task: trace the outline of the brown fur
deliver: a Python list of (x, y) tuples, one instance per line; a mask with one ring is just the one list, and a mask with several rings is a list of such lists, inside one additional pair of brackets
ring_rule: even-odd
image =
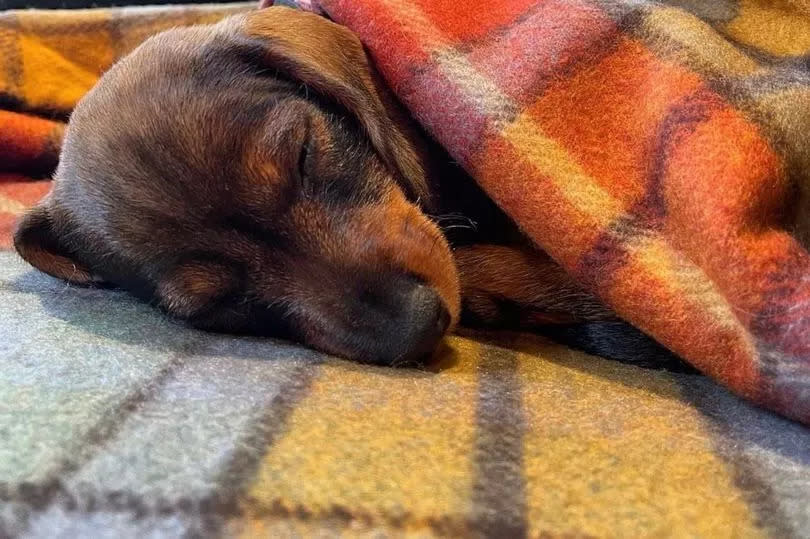
[[(318, 16), (282, 8), (271, 8), (204, 27), (175, 29), (150, 39), (109, 71), (77, 107), (71, 119), (51, 194), (21, 221), (14, 241), (19, 254), (42, 271), (75, 283), (107, 282), (127, 289), (201, 328), (279, 334), (325, 351), (364, 361), (396, 363), (424, 356), (459, 319), (462, 289), (468, 314), (497, 326), (491, 298), (505, 298), (529, 311), (536, 322), (612, 319), (612, 313), (576, 285), (546, 256), (532, 249), (514, 226), (445, 156), (435, 155), (381, 84), (353, 33)], [(480, 224), (471, 242), (516, 240), (521, 248), (465, 246), (456, 251), (461, 280), (447, 239), (456, 237), (444, 214), (460, 213)]]
[[(545, 253), (526, 247), (487, 245), (477, 245), (458, 249), (454, 253), (462, 284), (462, 295), (466, 318), (471, 323), (489, 326), (509, 326), (513, 329), (532, 329), (550, 324), (568, 324), (615, 319), (611, 311), (592, 295), (572, 280), (568, 274)], [(519, 308), (514, 314), (518, 317), (508, 320), (503, 319), (510, 314), (503, 311), (504, 302)]]

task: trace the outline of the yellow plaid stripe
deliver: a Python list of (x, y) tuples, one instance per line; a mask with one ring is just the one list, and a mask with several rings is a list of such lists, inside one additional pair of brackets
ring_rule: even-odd
[(202, 5), (191, 8), (163, 7), (98, 9), (84, 10), (19, 11), (7, 13), (0, 22), (0, 90), (22, 101), (25, 108), (55, 110), (66, 113), (70, 111), (78, 100), (91, 88), (97, 79), (118, 58), (132, 49), (149, 36), (174, 26), (215, 22), (230, 14), (256, 8), (252, 2), (226, 5)]
[(545, 134), (541, 128), (528, 113), (523, 113), (516, 120), (505, 127), (501, 134), (515, 149), (517, 154), (522, 156), (538, 172), (538, 176), (549, 179), (569, 205), (599, 234), (625, 214), (620, 202), (601, 186), (588, 174), (571, 154), (555, 140)]
[(659, 371), (651, 372), (601, 360), (535, 339), (525, 339), (519, 360), (525, 407), (533, 425), (524, 442), (531, 536), (541, 534), (607, 537), (753, 537), (759, 534), (753, 515), (734, 484), (732, 471), (715, 453), (701, 414), (683, 400), (673, 376)]
[(376, 369), (340, 362), (325, 365), (308, 396), (290, 416), (287, 434), (270, 448), (248, 496), (260, 512), (278, 504), (292, 512), (300, 507), (320, 518), (326, 517), (342, 507), (358, 517), (364, 515), (387, 522), (403, 519), (415, 530), (448, 516), (461, 520), (468, 514), (473, 476), (470, 461), (475, 437), (476, 375), (481, 355), (475, 342), (453, 338), (448, 368), (440, 374)]
[(9, 213), (15, 215), (19, 215), (26, 209), (25, 205), (2, 194), (0, 194), (0, 213)]
[(705, 75), (743, 76), (752, 74), (761, 68), (760, 64), (732, 44), (707, 23), (680, 9), (669, 7), (650, 7), (645, 10), (646, 14), (641, 26), (642, 33), (651, 46), (651, 50), (680, 62)]
[[(752, 513), (733, 479), (733, 472), (715, 452), (702, 415), (683, 399), (674, 376), (660, 371), (646, 371), (595, 358), (539, 339), (525, 338), (518, 342), (518, 379), (526, 430), (524, 435), (522, 468), (526, 481), (525, 499), (530, 537), (539, 535), (756, 537), (760, 535)], [(472, 489), (476, 481), (475, 445), (482, 425), (475, 425), (482, 370), (496, 349), (459, 336), (450, 340), (452, 352), (445, 361), (446, 370), (436, 373), (393, 372), (337, 362), (325, 365), (321, 377), (290, 417), (287, 433), (270, 448), (247, 495), (252, 522), (242, 530), (245, 537), (281, 529), (272, 514), (299, 515), (301, 531), (325, 521), (348, 532), (379, 527), (426, 535), (447, 516), (453, 521), (449, 529), (459, 531), (476, 517)]]
[(787, 2), (768, 0), (739, 0), (739, 11), (737, 16), (725, 26), (725, 31), (738, 42), (776, 56), (800, 56), (810, 52), (810, 15), (797, 10)]

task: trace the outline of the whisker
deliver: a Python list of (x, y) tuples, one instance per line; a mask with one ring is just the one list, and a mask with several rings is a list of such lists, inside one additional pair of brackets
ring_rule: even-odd
[[(450, 214), (432, 215), (428, 215), (432, 220), (441, 226), (444, 223), (451, 223), (449, 226), (467, 227), (474, 230), (477, 230), (477, 223), (468, 217), (457, 213), (448, 213)], [(459, 221), (462, 223), (454, 223)]]
[(460, 229), (477, 230), (477, 227), (473, 225), (457, 224), (451, 224), (453, 225), (448, 225), (440, 227), (444, 230)]

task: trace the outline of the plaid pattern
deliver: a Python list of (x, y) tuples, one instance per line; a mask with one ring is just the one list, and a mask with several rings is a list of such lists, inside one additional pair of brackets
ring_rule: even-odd
[[(121, 292), (70, 287), (32, 270), (12, 253), (0, 252), (0, 501), (0, 537), (146, 537), (433, 536), (804, 537), (810, 527), (810, 429), (751, 406), (702, 377), (645, 370), (602, 360), (530, 337), (468, 335), (451, 338), (431, 371), (393, 370), (352, 364), (274, 341), (207, 334), (181, 327)], [(48, 182), (15, 181), (38, 175), (34, 155), (46, 155), (59, 129), (50, 123), (25, 123), (35, 115), (65, 115), (56, 108), (18, 104), (12, 107), (26, 122), (0, 124), (5, 163), (16, 162), (5, 172), (0, 210), (10, 215), (33, 203), (44, 191)], [(110, 36), (133, 44), (161, 19), (189, 10), (86, 11), (59, 15), (81, 37), (84, 23), (113, 15), (134, 22)], [(33, 12), (28, 22), (46, 21)]]
[(453, 336), (432, 371), (395, 370), (357, 365), (273, 341), (213, 335), (185, 329), (123, 293), (71, 287), (33, 271), (10, 253), (0, 255), (0, 383), (0, 537), (134, 537), (224, 536), (233, 537), (390, 536), (585, 537), (804, 537), (810, 527), (810, 429), (749, 405), (700, 376), (644, 370), (584, 355), (546, 341), (502, 335), (497, 342)]
[(513, 0), (486, 5), (460, 0), (318, 0), (321, 10), (359, 35), (389, 83), (410, 110), (540, 246), (624, 317), (738, 394), (802, 422), (810, 423), (810, 258), (805, 248), (810, 216), (810, 138), (810, 76), (805, 59), (810, 52), (810, 15), (804, 2), (760, 0), (710, 2), (615, 0)]

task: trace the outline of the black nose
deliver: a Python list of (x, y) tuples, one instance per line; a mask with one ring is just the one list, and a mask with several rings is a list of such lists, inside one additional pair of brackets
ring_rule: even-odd
[(359, 360), (386, 365), (411, 365), (422, 362), (434, 351), (449, 325), (450, 315), (435, 289), (421, 280), (405, 275), (394, 275), (378, 280), (375, 285), (358, 295), (353, 311), (357, 316), (352, 325), (359, 332), (355, 335)]

